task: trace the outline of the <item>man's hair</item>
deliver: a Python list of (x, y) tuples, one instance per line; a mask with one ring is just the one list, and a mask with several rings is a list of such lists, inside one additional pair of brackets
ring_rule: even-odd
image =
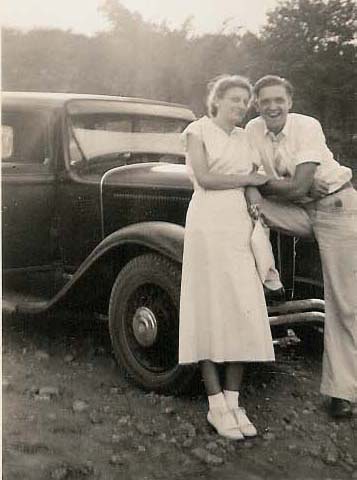
[(248, 79), (244, 77), (239, 75), (234, 75), (224, 74), (214, 78), (208, 84), (208, 88), (207, 107), (209, 116), (213, 117), (217, 115), (217, 111), (216, 100), (223, 98), (226, 92), (230, 89), (236, 87), (246, 89), (250, 98), (252, 95), (252, 86)]
[(292, 98), (293, 96), (294, 90), (292, 85), (289, 81), (282, 77), (275, 75), (266, 75), (258, 80), (253, 87), (253, 92), (256, 99), (259, 96), (260, 90), (266, 87), (275, 86), (280, 86), (284, 87), (288, 95)]

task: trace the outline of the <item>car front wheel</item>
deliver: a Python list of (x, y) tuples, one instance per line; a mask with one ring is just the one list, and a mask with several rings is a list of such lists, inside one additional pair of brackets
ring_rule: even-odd
[(194, 368), (178, 365), (179, 306), (181, 269), (179, 265), (157, 254), (145, 254), (131, 260), (119, 273), (112, 289), (109, 308), (109, 327), (114, 353), (119, 363), (134, 381), (145, 389), (168, 394), (181, 392), (187, 389), (194, 375)]

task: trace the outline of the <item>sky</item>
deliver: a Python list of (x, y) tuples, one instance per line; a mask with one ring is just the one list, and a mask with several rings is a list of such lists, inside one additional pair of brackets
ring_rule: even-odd
[[(217, 32), (221, 29), (225, 20), (229, 19), (229, 27), (241, 26), (246, 29), (257, 33), (265, 21), (267, 11), (277, 5), (278, 0), (121, 0), (122, 4), (130, 10), (139, 12), (145, 20), (160, 22), (165, 20), (170, 28), (180, 27), (187, 17), (193, 16), (193, 25), (195, 33)], [(2, 0), (0, 13), (3, 27), (16, 27), (27, 30), (37, 27), (53, 27), (91, 35), (108, 28), (107, 22), (103, 15), (98, 11), (98, 7), (103, 4), (104, 0)]]

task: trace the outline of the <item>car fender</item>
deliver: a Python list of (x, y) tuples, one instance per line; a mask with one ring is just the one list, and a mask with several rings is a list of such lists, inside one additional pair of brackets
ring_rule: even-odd
[(91, 263), (111, 249), (124, 244), (134, 244), (149, 248), (168, 257), (173, 260), (181, 263), (183, 254), (184, 231), (184, 227), (173, 223), (158, 221), (150, 221), (132, 224), (112, 233), (103, 240), (93, 251), (82, 265), (84, 266), (87, 262)]
[(142, 246), (159, 253), (177, 262), (182, 263), (184, 234), (184, 227), (168, 222), (153, 221), (151, 222), (143, 222), (132, 224), (114, 232), (101, 241), (80, 266), (71, 279), (59, 293), (65, 293), (87, 272), (94, 266), (99, 259), (112, 250), (128, 244)]
[(182, 263), (184, 235), (184, 227), (173, 223), (158, 221), (150, 221), (132, 224), (114, 232), (101, 241), (80, 266), (73, 275), (70, 281), (61, 292), (72, 287), (80, 278), (96, 264), (99, 259), (109, 252), (113, 250), (129, 244), (141, 246), (161, 254), (178, 263)]
[(85, 274), (89, 272), (103, 256), (115, 249), (119, 249), (130, 244), (140, 246), (163, 255), (178, 263), (182, 263), (184, 234), (184, 227), (179, 225), (167, 222), (154, 221), (152, 222), (143, 222), (132, 224), (114, 232), (101, 241), (73, 274), (70, 279), (57, 294), (48, 301), (37, 302), (19, 305), (15, 310), (20, 313), (39, 313), (47, 310), (65, 298), (66, 296)]
[(75, 272), (70, 280), (59, 293), (62, 297), (68, 291), (104, 256), (115, 249), (130, 245), (140, 246), (163, 255), (178, 263), (182, 263), (184, 235), (184, 227), (173, 223), (158, 221), (149, 221), (132, 224), (114, 232), (102, 240)]

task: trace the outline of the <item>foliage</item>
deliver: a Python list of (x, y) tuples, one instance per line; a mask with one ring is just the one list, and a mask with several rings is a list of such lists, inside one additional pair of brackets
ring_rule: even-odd
[(258, 36), (239, 28), (229, 29), (229, 19), (219, 33), (197, 36), (193, 35), (190, 17), (179, 29), (169, 29), (165, 23), (157, 24), (145, 21), (138, 13), (132, 13), (117, 0), (106, 0), (101, 10), (109, 22), (110, 31), (98, 33), (92, 37), (54, 29), (39, 29), (23, 32), (12, 29), (3, 29), (2, 51), (3, 55), (3, 89), (8, 90), (64, 91), (142, 96), (189, 104), (199, 116), (203, 113), (207, 81), (220, 73), (240, 73), (254, 80), (267, 73), (276, 73), (290, 79), (296, 87), (295, 110), (317, 116), (323, 123), (333, 144), (343, 154), (351, 155), (351, 139), (357, 123), (356, 100), (357, 5), (354, 0), (282, 0), (274, 10), (269, 13), (266, 24)]
[(314, 115), (323, 121), (325, 128), (331, 133), (331, 137), (336, 137), (336, 131), (345, 132), (351, 138), (357, 122), (356, 95), (357, 66), (356, 62), (357, 44), (357, 3), (353, 0), (284, 0), (268, 17), (268, 21), (262, 32), (261, 37), (265, 54), (265, 70), (278, 72), (292, 81), (298, 93), (295, 104), (296, 109)]

